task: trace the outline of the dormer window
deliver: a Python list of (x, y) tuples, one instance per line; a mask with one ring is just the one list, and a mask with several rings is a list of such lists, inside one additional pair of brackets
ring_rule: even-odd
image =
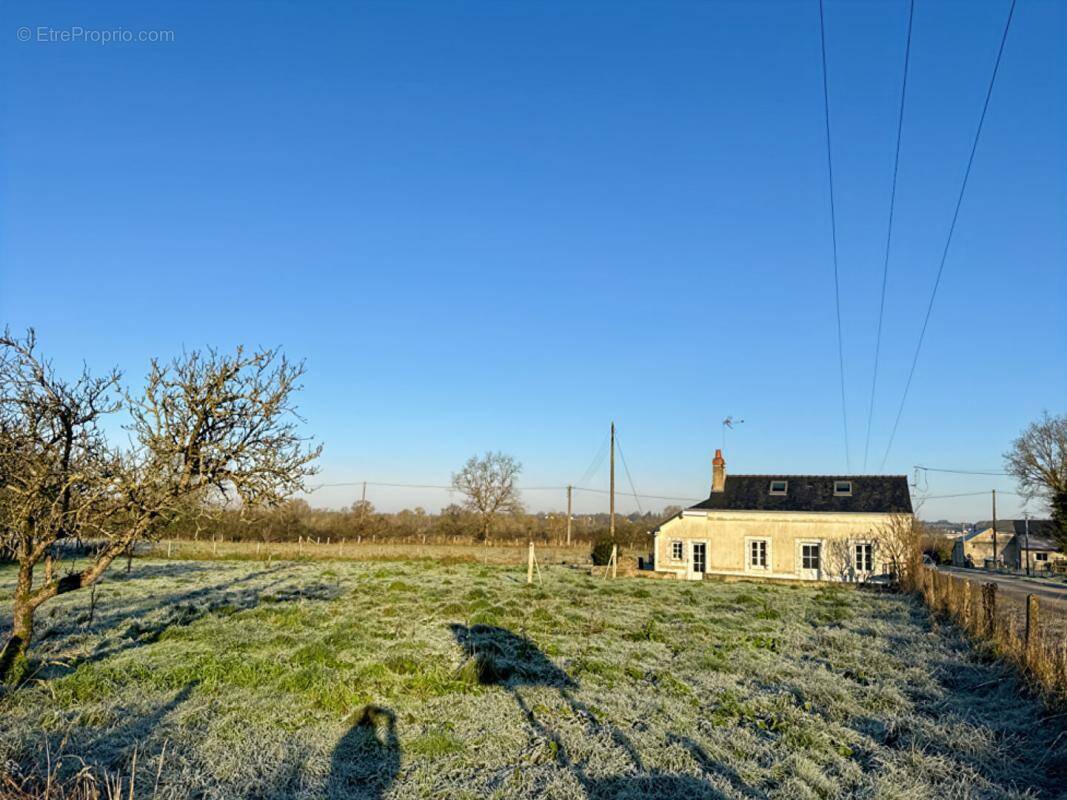
[(834, 481), (834, 496), (852, 496), (852, 481)]
[(787, 494), (788, 490), (788, 481), (782, 480), (775, 480), (770, 482), (770, 486), (769, 493), (772, 495), (783, 496)]

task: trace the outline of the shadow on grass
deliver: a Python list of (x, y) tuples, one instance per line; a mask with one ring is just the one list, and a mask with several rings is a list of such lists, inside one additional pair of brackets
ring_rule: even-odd
[[(334, 600), (341, 594), (340, 588), (332, 584), (318, 583), (310, 586), (282, 588), (290, 578), (285, 574), (260, 585), (248, 586), (252, 582), (286, 571), (283, 565), (247, 574), (235, 579), (217, 582), (184, 591), (152, 595), (149, 599), (127, 606), (110, 598), (109, 603), (116, 605), (90, 627), (86, 627), (87, 613), (44, 629), (36, 639), (37, 644), (90, 631), (115, 629), (88, 654), (65, 663), (50, 663), (37, 674), (42, 679), (52, 679), (64, 676), (83, 664), (98, 662), (138, 647), (154, 643), (170, 630), (190, 625), (212, 614), (230, 614), (255, 608), (263, 603), (282, 603), (300, 600)], [(160, 616), (145, 618), (150, 612), (163, 608)], [(119, 627), (123, 621), (129, 621), (125, 627)]]
[[(189, 682), (168, 701), (160, 704), (147, 713), (135, 714), (115, 708), (113, 718), (119, 720), (115, 726), (85, 727), (74, 730), (51, 731), (41, 737), (26, 737), (26, 742), (16, 757), (6, 764), (8, 782), (0, 785), (0, 796), (17, 786), (21, 790), (17, 797), (96, 797), (97, 782), (107, 774), (114, 780), (120, 778), (126, 783), (135, 763), (134, 756), (143, 764), (159, 758), (168, 738), (168, 717), (192, 695), (197, 682)], [(154, 775), (138, 771), (138, 782), (151, 781)], [(131, 785), (130, 797), (136, 796)]]
[[(496, 626), (451, 624), (450, 630), (467, 657), (467, 664), (473, 664), (478, 681), (484, 685), (498, 685), (510, 693), (536, 736), (549, 742), (557, 764), (574, 774), (589, 798), (692, 798), (696, 800), (719, 800), (726, 796), (707, 781), (692, 775), (671, 773), (645, 767), (636, 746), (617, 726), (599, 721), (593, 710), (575, 698), (572, 692), (579, 684), (554, 663), (527, 637)], [(556, 689), (571, 711), (588, 726), (592, 734), (607, 734), (615, 745), (625, 752), (633, 768), (633, 773), (606, 777), (593, 777), (588, 774), (587, 765), (573, 760), (559, 734), (538, 719), (519, 691), (523, 686), (540, 686)], [(750, 790), (730, 768), (713, 761), (693, 743), (689, 749), (697, 765), (706, 773), (721, 776), (748, 797), (759, 798), (763, 796)]]
[(499, 627), (479, 624), (471, 626), (452, 624), (450, 628), (455, 639), (473, 665), (478, 682), (484, 685), (540, 685), (558, 688), (574, 688), (578, 686), (569, 675), (553, 663), (529, 638)]
[(389, 709), (369, 704), (355, 714), (353, 725), (336, 746), (331, 757), (331, 766), (327, 784), (327, 797), (332, 798), (350, 798), (362, 800), (375, 800), (382, 797), (395, 779), (399, 769), (401, 752), (395, 726), (395, 714)]

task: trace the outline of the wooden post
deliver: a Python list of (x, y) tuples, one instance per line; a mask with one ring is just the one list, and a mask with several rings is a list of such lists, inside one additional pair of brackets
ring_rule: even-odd
[(1029, 544), (1029, 512), (1027, 511), (1024, 515), (1024, 546), (1025, 568), (1025, 572), (1027, 576), (1031, 576), (1031, 564)]
[(615, 539), (615, 467), (614, 463), (615, 441), (615, 425), (612, 421), (610, 431), (610, 498), (609, 503), (610, 525), (610, 538), (613, 543)]
[(528, 565), (527, 584), (533, 584), (534, 562), (535, 558), (534, 549), (534, 543), (530, 540), (528, 548)]
[(256, 551), (257, 559), (260, 554), (261, 547), (261, 543), (257, 541), (256, 546)]
[(213, 556), (217, 555), (217, 540), (214, 536), (212, 539), (213, 549)]
[(992, 492), (992, 526), (993, 561), (994, 569), (996, 571), (998, 562), (997, 543), (997, 529), (996, 506), (996, 491), (995, 488)]
[(567, 509), (566, 532), (566, 543), (568, 547), (571, 545), (572, 515), (572, 486), (568, 485), (567, 488)]
[(983, 585), (983, 599), (984, 625), (986, 633), (990, 638), (994, 635), (996, 627), (996, 606), (997, 584), (992, 582)]
[(960, 617), (962, 625), (966, 630), (971, 631), (971, 607), (972, 593), (970, 580), (965, 578), (961, 581), (962, 587), (962, 594), (960, 612)]
[(611, 562), (611, 569), (612, 579), (615, 579), (617, 576), (617, 562), (618, 550), (617, 545), (613, 544), (610, 562)]
[(171, 558), (172, 547), (172, 543), (169, 539), (167, 545), (167, 555), (168, 559)]
[(1038, 636), (1039, 612), (1039, 605), (1037, 596), (1033, 594), (1028, 594), (1026, 602), (1026, 614), (1025, 645), (1027, 662), (1032, 663), (1037, 644)]

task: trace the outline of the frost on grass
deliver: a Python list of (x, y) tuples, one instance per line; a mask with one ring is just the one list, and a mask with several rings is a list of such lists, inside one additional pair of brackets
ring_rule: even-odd
[[(520, 570), (464, 564), (179, 562), (137, 561), (130, 576), (118, 569), (100, 586), (92, 612), (85, 592), (60, 599), (40, 621), (37, 680), (0, 698), (0, 769), (31, 787), (51, 762), (60, 781), (88, 764), (97, 772), (128, 777), (137, 752), (136, 796), (178, 797), (557, 797), (829, 798), (1056, 797), (1067, 780), (1067, 716), (1057, 716), (1023, 691), (1010, 670), (976, 652), (954, 628), (933, 626), (925, 610), (907, 598), (852, 589), (595, 579), (567, 568), (546, 568), (544, 587), (528, 587)], [(15, 574), (0, 569), (0, 590), (6, 598)]]

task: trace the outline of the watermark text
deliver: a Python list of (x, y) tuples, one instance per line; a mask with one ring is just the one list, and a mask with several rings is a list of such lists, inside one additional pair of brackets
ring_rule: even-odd
[(145, 44), (170, 43), (175, 42), (175, 32), (171, 30), (133, 30), (119, 27), (111, 29), (89, 28), (75, 25), (67, 27), (37, 26), (33, 27), (25, 26), (19, 27), (16, 32), (16, 37), (19, 42), (94, 44), (102, 45), (111, 44), (128, 44), (141, 43)]

